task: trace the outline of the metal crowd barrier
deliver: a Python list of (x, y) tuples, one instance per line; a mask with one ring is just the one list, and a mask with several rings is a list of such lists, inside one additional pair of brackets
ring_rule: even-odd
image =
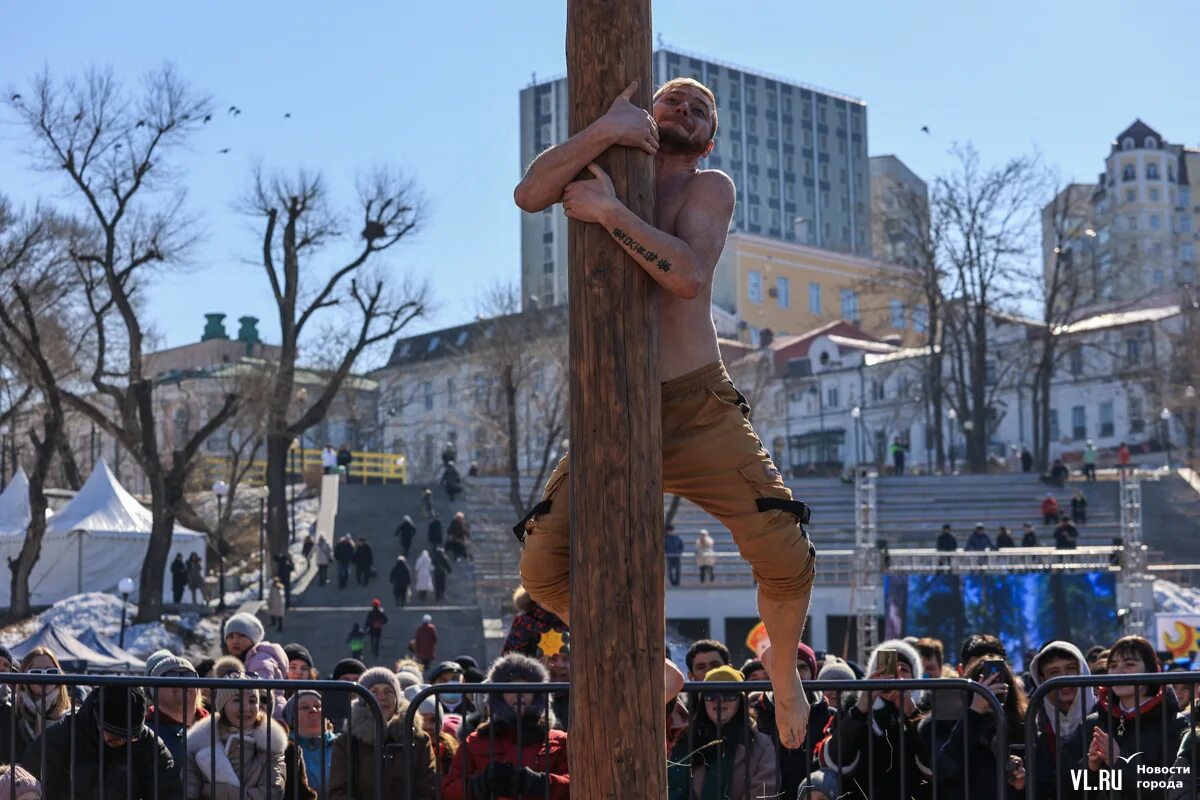
[[(850, 681), (805, 681), (806, 692), (833, 695), (838, 709), (845, 709), (845, 700), (864, 691), (924, 691), (935, 697), (944, 696), (958, 702), (930, 703), (931, 720), (927, 729), (928, 791), (914, 796), (950, 800), (979, 797), (978, 786), (994, 779), (995, 799), (1006, 797), (1008, 727), (1000, 701), (981, 684), (961, 679), (882, 679)], [(809, 763), (803, 771), (805, 779), (818, 768), (834, 774), (837, 798), (908, 798), (901, 790), (909, 784), (908, 749), (920, 743), (899, 735), (897, 745), (885, 742), (899, 752), (881, 753), (875, 736), (868, 735), (864, 750), (853, 758), (840, 750), (829, 758), (841, 771), (812, 764), (815, 745), (825, 737), (825, 731), (817, 731), (810, 725), (802, 750)], [(566, 695), (570, 688), (568, 683), (500, 684), (449, 684), (427, 687), (410, 700), (404, 727), (409, 762), (403, 800), (442, 800), (446, 776), (439, 757), (437, 790), (432, 797), (419, 796), (414, 789), (414, 732), (421, 701), (445, 692), (468, 692), (480, 697), (495, 693)], [(986, 765), (975, 763), (967, 748), (972, 739), (967, 696), (981, 696), (988, 702), (995, 720), (995, 735), (992, 746), (993, 770), (989, 776)], [(791, 761), (800, 750), (785, 750), (776, 734), (770, 738), (775, 762), (773, 784), (752, 786), (750, 758), (743, 758), (741, 780), (744, 794), (733, 793), (731, 800), (785, 797), (780, 788), (785, 782), (785, 757)], [(736, 693), (742, 696), (738, 717), (745, 742), (752, 725), (748, 697), (771, 689), (768, 682), (686, 683), (680, 697)], [(681, 770), (698, 750), (691, 721), (696, 713), (705, 713), (694, 698), (689, 707), (687, 737), (678, 737), (668, 755), (668, 767)], [(488, 800), (511, 797), (521, 800), (549, 800), (551, 795), (549, 782), (538, 793), (476, 794), (467, 779), (460, 794), (457, 787), (453, 797), (468, 800)], [(894, 763), (898, 753), (899, 782), (893, 786), (875, 786), (875, 764)], [(488, 763), (494, 761), (497, 752), (496, 729), (488, 726)], [(965, 791), (951, 796), (940, 783), (950, 779), (960, 780)], [(483, 765), (475, 763), (469, 773), (465, 767), (466, 756), (453, 769), (466, 777), (478, 774)], [(855, 778), (857, 762), (865, 756), (866, 773), (865, 786)], [(938, 723), (963, 726), (962, 736), (953, 738), (953, 728), (939, 734)], [(540, 759), (549, 748), (550, 727), (544, 723)], [(717, 761), (717, 780), (724, 785), (724, 761)], [(932, 715), (957, 709), (955, 717), (934, 720)], [(949, 741), (962, 738), (962, 754), (954, 753)], [(437, 730), (441, 730), (443, 713), (439, 702), (435, 715)], [(517, 729), (518, 752), (522, 751), (522, 728)], [(721, 726), (721, 703), (716, 703), (718, 730)], [(689, 800), (699, 797), (692, 785), (687, 789)], [(685, 781), (693, 783), (693, 771), (688, 767)], [(789, 800), (795, 797), (796, 788), (788, 784)], [(790, 781), (799, 784), (804, 779), (792, 773)], [(880, 718), (872, 708), (871, 724)], [(518, 762), (517, 767), (533, 765)]]
[[(1050, 679), (1039, 685), (1029, 698), (1024, 730), (1025, 752), (1042, 756), (1027, 763), (1027, 781), (1025, 795), (1028, 800), (1044, 800), (1080, 797), (1198, 799), (1197, 773), (1200, 730), (1195, 710), (1200, 672), (1174, 671), (1148, 674), (1065, 676)], [(1148, 688), (1170, 686), (1188, 683), (1187, 710), (1171, 719), (1165, 709), (1155, 730), (1143, 730), (1142, 712), (1133, 716), (1133, 752), (1116, 752), (1120, 729), (1114, 737), (1113, 715), (1109, 714), (1103, 731), (1108, 738), (1106, 762), (1098, 771), (1088, 768), (1087, 759), (1091, 736), (1085, 725), (1087, 717), (1094, 710), (1079, 702), (1080, 732), (1083, 758), (1082, 763), (1063, 763), (1062, 721), (1056, 713), (1051, 728), (1054, 734), (1053, 763), (1050, 776), (1037, 774), (1050, 766), (1042, 761), (1048, 757), (1049, 742), (1038, 738), (1044, 721), (1044, 700), (1051, 693), (1066, 687), (1095, 688), (1132, 685), (1134, 689), (1132, 709), (1137, 709), (1161, 690)], [(1154, 758), (1140, 759), (1141, 755), (1150, 755), (1142, 748), (1154, 745), (1157, 737), (1158, 763), (1146, 763)], [(1186, 754), (1179, 749), (1186, 735), (1191, 746)]]
[[(295, 691), (308, 689), (320, 692), (323, 698), (352, 694), (362, 700), (372, 716), (376, 742), (385, 742), (385, 721), (372, 693), (355, 682), (326, 680), (269, 680), (250, 677), (202, 678), (58, 674), (8, 673), (0, 674), (0, 685), (11, 687), (43, 685), (66, 688), (70, 695), (70, 712), (44, 728), (57, 724), (68, 725), (70, 742), (66, 775), (67, 794), (45, 791), (46, 800), (94, 796), (98, 800), (183, 800), (184, 791), (170, 791), (171, 776), (162, 773), (159, 758), (154, 758), (150, 786), (134, 786), (134, 748), (127, 745), (146, 727), (152, 732), (161, 729), (158, 695), (160, 689), (236, 689), (268, 696), (259, 703), (270, 718), (274, 709), (273, 695), (276, 690)], [(95, 735), (97, 775), (94, 789), (81, 784), (77, 774), (89, 755), (77, 748), (78, 713), (85, 699), (79, 695), (82, 690), (98, 690), (112, 685), (140, 690), (155, 711), (147, 720), (131, 720), (134, 697), (127, 691), (123, 737), (110, 726)], [(8, 736), (7, 752), (0, 752), (0, 764), (21, 764), (45, 783), (63, 783), (62, 774), (47, 774), (49, 759), (61, 760), (62, 752), (49, 753), (47, 747), (39, 746), (35, 763), (29, 763), (28, 753), (17, 753), (17, 715), (10, 712), (8, 725), (0, 733)], [(105, 748), (124, 748), (125, 792), (113, 795), (105, 785)], [(373, 761), (374, 785), (373, 800), (392, 796), (384, 791), (382, 754), (378, 747)], [(209, 725), (209, 776), (217, 775), (217, 725)], [(294, 800), (293, 794), (256, 789), (256, 796)], [(96, 712), (100, 720), (106, 719), (104, 693), (98, 692)], [(189, 764), (175, 764), (181, 785), (186, 785)], [(356, 763), (348, 758), (348, 783), (355, 787)], [(245, 774), (246, 752), (239, 746), (238, 774)], [(238, 800), (246, 800), (248, 787), (239, 780)], [(339, 720), (327, 716), (323, 701), (321, 727)], [(326, 788), (321, 797), (329, 797), (329, 776), (321, 774), (321, 784)], [(273, 759), (272, 736), (266, 736), (268, 763)], [(326, 764), (325, 736), (321, 736), (321, 765)], [(244, 721), (239, 719), (237, 735), (244, 738), (246, 731)], [(15, 800), (15, 794), (0, 793), (0, 800)], [(357, 799), (363, 795), (350, 791), (344, 795)], [(296, 780), (297, 770), (285, 779)], [(296, 759), (304, 758), (297, 747)]]

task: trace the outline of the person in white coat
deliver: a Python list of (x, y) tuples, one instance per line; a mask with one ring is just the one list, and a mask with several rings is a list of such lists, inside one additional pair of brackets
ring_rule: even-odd
[(316, 547), (316, 561), (318, 569), (318, 581), (320, 586), (325, 586), (328, 582), (328, 568), (333, 559), (332, 549), (328, 540), (322, 536), (318, 536)]
[(716, 560), (715, 543), (707, 529), (701, 529), (696, 541), (696, 562), (699, 569), (700, 582), (704, 583), (707, 577), (708, 582), (715, 582), (714, 571)]
[(420, 601), (424, 601), (427, 597), (428, 593), (434, 591), (433, 574), (433, 561), (427, 549), (422, 551), (415, 564), (416, 582), (415, 586)]

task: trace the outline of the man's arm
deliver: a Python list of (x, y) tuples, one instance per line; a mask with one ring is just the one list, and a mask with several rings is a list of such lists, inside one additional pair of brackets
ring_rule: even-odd
[(613, 145), (636, 147), (654, 155), (658, 148), (657, 126), (648, 112), (632, 104), (630, 100), (637, 87), (636, 80), (620, 94), (602, 117), (568, 140), (541, 153), (530, 165), (514, 192), (514, 201), (525, 212), (539, 212), (560, 201), (565, 187), (594, 159)]
[(676, 220), (677, 236), (665, 233), (641, 219), (616, 198), (611, 180), (597, 165), (588, 164), (595, 180), (573, 182), (564, 192), (564, 209), (568, 217), (601, 224), (637, 263), (663, 288), (682, 298), (692, 299), (698, 296), (711, 279), (725, 242), (734, 207), (735, 191), (731, 179), (719, 171), (708, 171), (696, 175), (688, 189), (688, 197)]

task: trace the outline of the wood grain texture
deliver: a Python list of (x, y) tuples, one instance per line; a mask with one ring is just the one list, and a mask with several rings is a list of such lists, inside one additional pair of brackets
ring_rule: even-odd
[[(569, 228), (569, 274), (571, 391), (571, 590), (572, 706), (569, 742), (572, 795), (588, 799), (657, 800), (666, 796), (664, 709), (662, 705), (664, 648), (664, 548), (662, 536), (661, 443), (658, 288), (599, 225), (571, 222)], [(650, 0), (568, 0), (567, 56), (572, 135), (595, 121), (632, 80), (640, 82), (633, 103), (649, 109), (652, 93)], [(654, 220), (654, 162), (650, 154), (614, 146), (597, 161), (611, 176), (618, 196), (643, 219)]]

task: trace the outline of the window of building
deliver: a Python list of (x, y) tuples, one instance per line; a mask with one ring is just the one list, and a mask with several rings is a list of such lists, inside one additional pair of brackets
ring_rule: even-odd
[(1136, 197), (1135, 190), (1131, 189), (1127, 189), (1125, 192), (1125, 202), (1134, 202)]
[(1180, 256), (1182, 261), (1186, 263), (1194, 262), (1195, 258), (1195, 249), (1193, 243), (1182, 243), (1180, 246)]
[(768, 195), (770, 199), (778, 199), (779, 195), (779, 182), (774, 179), (769, 180)]
[(1180, 215), (1178, 222), (1178, 228), (1180, 233), (1191, 233), (1193, 228), (1191, 215)]
[(1077, 377), (1083, 373), (1083, 355), (1081, 346), (1075, 346), (1069, 351), (1068, 360), (1068, 366), (1070, 374)]
[(783, 110), (782, 108), (784, 114), (792, 114), (792, 102), (790, 97), (784, 96), (783, 101)]
[(1135, 215), (1131, 215), (1127, 217), (1127, 229), (1131, 231), (1135, 231), (1138, 229), (1137, 216)]
[(767, 99), (767, 106), (768, 110), (773, 111), (776, 109), (777, 103), (777, 93), (772, 90), (768, 90), (766, 95)]
[(759, 224), (760, 218), (760, 212), (758, 206), (752, 206), (750, 209), (750, 219), (751, 223), (756, 225)]
[(1191, 205), (1190, 198), (1190, 187), (1182, 186), (1178, 190), (1178, 207), (1182, 208), (1186, 208)]
[(1127, 395), (1127, 410), (1130, 426), (1130, 433), (1143, 433), (1145, 425), (1143, 410), (1143, 402), (1141, 397), (1136, 395)]
[(1158, 165), (1155, 163), (1151, 163), (1147, 165), (1147, 178), (1154, 180), (1158, 179), (1159, 177)]
[(772, 210), (771, 213), (771, 228), (778, 230), (781, 226), (781, 218), (779, 210)]
[(890, 326), (894, 329), (903, 329), (905, 326), (905, 306), (903, 302), (894, 298), (889, 303), (889, 318)]
[(1122, 173), (1122, 181), (1130, 181), (1136, 179), (1136, 172), (1134, 164), (1127, 164), (1123, 166)]
[(750, 133), (756, 133), (757, 115), (748, 115), (747, 122), (747, 128)]
[(446, 381), (446, 404), (448, 408), (453, 408), (455, 405), (456, 396), (455, 389), (455, 381), (453, 377), (449, 377)]
[(1158, 214), (1151, 214), (1149, 218), (1150, 228), (1153, 230), (1158, 230), (1160, 226), (1160, 219)]
[(1154, 285), (1162, 285), (1165, 281), (1165, 274), (1164, 270), (1160, 269), (1155, 269), (1153, 272), (1153, 281)]
[(1152, 136), (1148, 136), (1145, 140), (1145, 147), (1149, 149), (1157, 149), (1158, 144), (1156, 138)]
[(837, 408), (839, 404), (838, 387), (828, 387), (826, 391), (826, 400), (825, 404), (827, 408)]
[(841, 318), (857, 322), (859, 321), (859, 307), (857, 294), (852, 290), (843, 288), (840, 292)]
[(749, 301), (756, 303), (761, 303), (763, 291), (762, 280), (762, 273), (756, 270), (749, 270), (747, 274), (747, 294)]
[(790, 203), (794, 202), (795, 198), (794, 186), (790, 183), (786, 183), (784, 187), (784, 198), (786, 202)]
[(1129, 365), (1137, 365), (1140, 360), (1140, 341), (1136, 339), (1128, 339), (1126, 342), (1126, 360)]
[(1072, 406), (1072, 438), (1076, 440), (1087, 439), (1086, 406)]
[(1107, 402), (1102, 402), (1099, 407), (1099, 418), (1100, 426), (1099, 435), (1102, 437), (1112, 437), (1115, 433), (1113, 402), (1109, 401)]
[(434, 352), (437, 348), (440, 342), (440, 337), (436, 335), (428, 340), (427, 350), (428, 354)]
[(730, 112), (730, 127), (732, 131), (736, 131), (740, 130), (741, 124), (741, 116), (740, 112), (735, 110)]
[(757, 151), (757, 146), (752, 145), (748, 147), (748, 162), (751, 164), (758, 164)]
[(790, 173), (794, 173), (794, 156), (790, 155), (784, 155), (784, 168), (786, 172)]
[(751, 193), (757, 193), (759, 189), (758, 175), (750, 175), (748, 179), (748, 186)]
[(1160, 196), (1158, 188), (1151, 188), (1149, 191), (1149, 198), (1151, 202), (1158, 202)]
[(553, 245), (547, 243), (544, 247), (544, 261), (552, 261), (554, 257), (553, 249)]
[(1126, 137), (1122, 142), (1122, 150), (1133, 150), (1135, 145), (1132, 137)]
[(815, 315), (820, 315), (822, 311), (821, 285), (816, 282), (810, 282), (808, 287), (809, 305), (810, 312)]
[(927, 307), (923, 304), (918, 304), (914, 306), (912, 313), (912, 324), (914, 332), (925, 333), (928, 331), (928, 312)]
[(423, 388), (424, 410), (428, 411), (432, 411), (434, 406), (434, 396), (433, 385), (431, 381), (426, 381), (422, 384)]
[(742, 158), (741, 144), (737, 141), (733, 141), (731, 148), (731, 151), (733, 160), (738, 161)]
[(780, 308), (790, 308), (790, 282), (788, 278), (784, 277), (777, 277), (776, 284), (777, 303)]
[(1059, 418), (1057, 409), (1049, 409), (1049, 418), (1050, 438), (1053, 442), (1059, 440), (1060, 436)]
[(778, 153), (774, 150), (767, 150), (767, 167), (773, 170), (778, 168)]
[(746, 88), (746, 101), (748, 105), (754, 105), (756, 102), (756, 92), (755, 88), (751, 86)]
[(552, 99), (550, 95), (543, 95), (540, 102), (541, 114), (548, 115), (552, 113)]

